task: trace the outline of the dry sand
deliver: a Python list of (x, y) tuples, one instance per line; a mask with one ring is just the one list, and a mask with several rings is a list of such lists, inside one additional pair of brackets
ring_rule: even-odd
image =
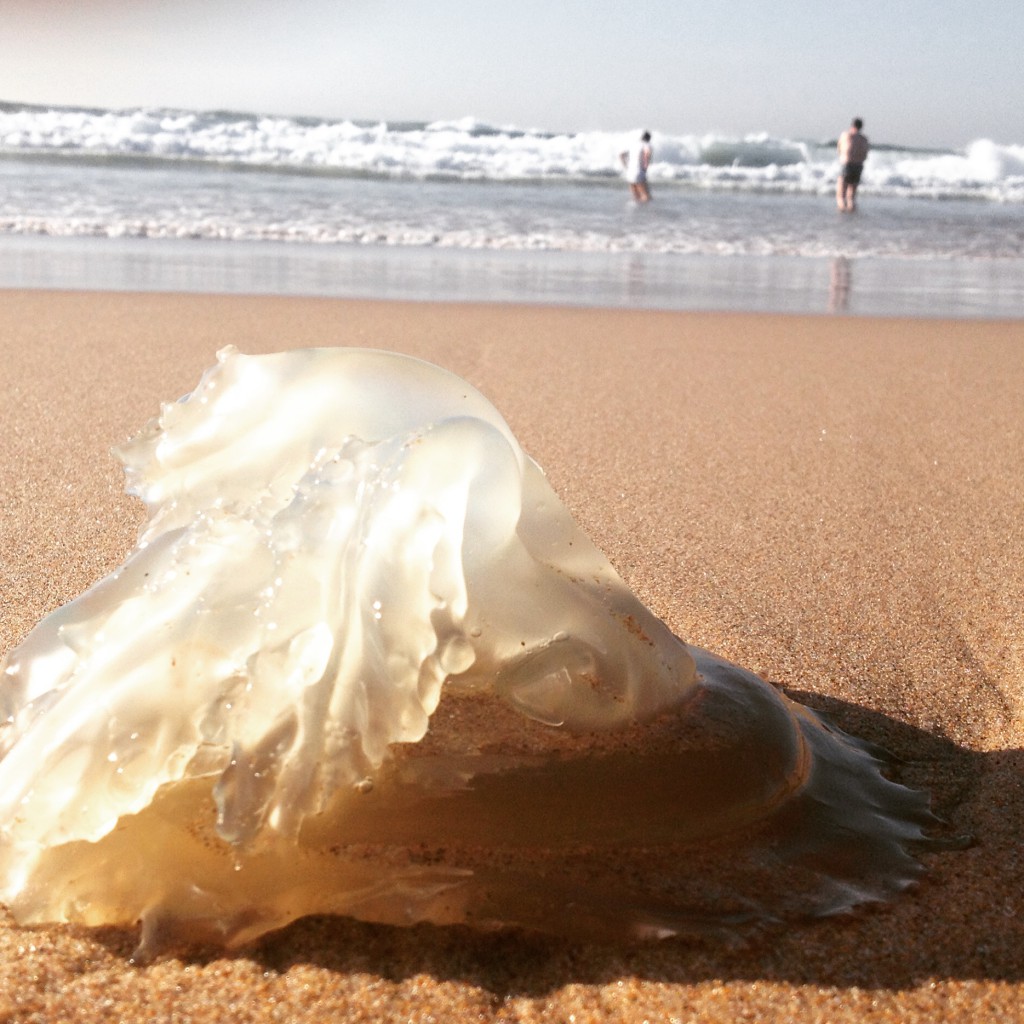
[(636, 591), (682, 637), (759, 671), (854, 732), (886, 745), (904, 760), (902, 778), (927, 787), (954, 830), (977, 838), (969, 849), (928, 855), (926, 880), (894, 904), (823, 923), (793, 925), (739, 948), (679, 943), (610, 948), (512, 934), (483, 936), (461, 929), (389, 929), (338, 919), (303, 920), (245, 953), (130, 965), (131, 933), (0, 925), (0, 1021), (590, 1021), (1004, 1021), (1024, 1019), (1024, 907), (1020, 884), (1024, 757), (1024, 324), (684, 314), (277, 299), (9, 292), (0, 296), (0, 338), (5, 376), (2, 435), (4, 498), (0, 512), (0, 649), (15, 643), (43, 615), (120, 562), (141, 518), (107, 449), (155, 414), (159, 402), (189, 391), (223, 344), (254, 352), (319, 344), (385, 347), (426, 357), (468, 378), (493, 400), (584, 527)]

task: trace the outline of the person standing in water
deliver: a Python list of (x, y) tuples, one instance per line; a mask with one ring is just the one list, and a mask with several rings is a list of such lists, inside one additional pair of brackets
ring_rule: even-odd
[(650, 132), (644, 131), (639, 142), (620, 154), (620, 160), (625, 170), (625, 177), (629, 184), (634, 199), (641, 203), (647, 202), (651, 199), (649, 187), (647, 183), (647, 172), (652, 156), (651, 137)]
[(836, 192), (837, 208), (843, 212), (852, 212), (856, 209), (855, 198), (863, 168), (870, 147), (867, 137), (862, 134), (863, 121), (859, 118), (855, 118), (850, 127), (838, 138), (837, 149), (841, 165)]

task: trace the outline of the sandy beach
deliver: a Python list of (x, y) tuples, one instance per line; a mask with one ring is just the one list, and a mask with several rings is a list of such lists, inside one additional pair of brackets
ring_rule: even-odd
[(593, 945), (519, 934), (480, 935), (461, 928), (394, 929), (329, 918), (305, 919), (243, 951), (132, 965), (132, 931), (17, 927), (7, 914), (0, 921), (0, 1021), (602, 1021), (1008, 1021), (1024, 1019), (1024, 901), (1021, 890), (1024, 753), (1024, 326), (1021, 321), (959, 321), (575, 309), (557, 307), (8, 290), (0, 302), (5, 401), (0, 432), (5, 494), (0, 511), (0, 650), (13, 646), (43, 616), (116, 567), (130, 548), (142, 517), (109, 450), (195, 384), (223, 345), (255, 353), (317, 345), (381, 347), (429, 359), (468, 379), (493, 401), (578, 521), (641, 599), (681, 637), (752, 669), (845, 728), (894, 752), (901, 781), (928, 789), (951, 834), (974, 837), (966, 848), (927, 854), (924, 881), (893, 903), (824, 922), (791, 924), (741, 945), (670, 940), (656, 945)]

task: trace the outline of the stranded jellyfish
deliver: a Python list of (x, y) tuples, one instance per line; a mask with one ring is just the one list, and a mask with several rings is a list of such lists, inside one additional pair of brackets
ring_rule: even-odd
[(919, 873), (912, 853), (932, 821), (925, 797), (885, 779), (874, 754), (756, 676), (684, 643), (642, 605), (572, 519), (494, 407), (462, 379), (427, 363), (378, 350), (315, 349), (250, 358), (226, 348), (195, 389), (118, 450), (129, 488), (149, 510), (136, 547), (118, 570), (43, 620), (5, 660), (0, 696), (0, 896), (21, 923), (141, 924), (140, 955), (204, 943), (238, 946), (305, 914), (329, 912), (392, 925), (424, 921), (527, 928), (580, 936), (643, 937), (730, 931), (749, 923), (836, 912), (894, 895)]

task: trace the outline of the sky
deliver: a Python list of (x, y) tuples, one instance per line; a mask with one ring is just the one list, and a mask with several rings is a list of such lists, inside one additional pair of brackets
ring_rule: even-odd
[(853, 116), (862, 116), (872, 141), (915, 146), (961, 146), (980, 138), (1024, 144), (1023, 4), (1018, 0), (852, 0), (842, 6), (817, 0), (517, 0), (71, 0), (4, 0), (4, 31), (0, 36), (0, 101), (109, 107), (160, 106), (391, 121), (475, 118), (491, 124), (564, 131), (649, 129), (673, 134), (752, 133), (821, 140), (835, 138)]

